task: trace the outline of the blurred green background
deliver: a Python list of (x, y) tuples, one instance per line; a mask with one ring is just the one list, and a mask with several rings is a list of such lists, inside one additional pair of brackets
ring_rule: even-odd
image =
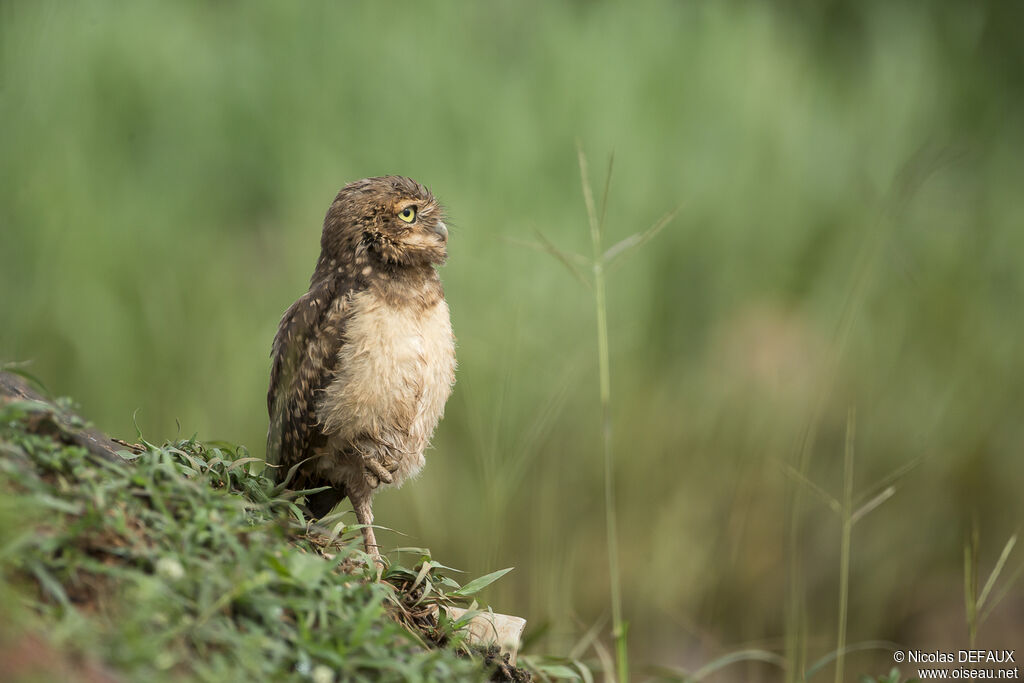
[[(0, 3), (0, 359), (28, 361), (54, 394), (74, 396), (85, 414), (114, 435), (158, 441), (191, 436), (236, 441), (263, 455), (270, 342), (281, 314), (307, 287), (327, 206), (343, 183), (370, 175), (401, 173), (425, 182), (450, 209), (451, 259), (442, 272), (459, 342), (458, 383), (419, 481), (376, 497), (377, 521), (405, 535), (384, 534), (385, 544), (430, 547), (438, 559), (474, 574), (515, 566), (487, 595), (495, 609), (528, 617), (535, 650), (564, 654), (609, 613), (593, 304), (589, 294), (552, 257), (516, 244), (542, 233), (563, 249), (590, 253), (575, 147), (580, 140), (599, 191), (610, 154), (616, 155), (606, 219), (609, 243), (644, 229), (677, 206), (679, 215), (657, 239), (625, 259), (609, 278), (613, 416), (625, 607), (635, 671), (651, 665), (692, 667), (746, 646), (783, 651), (787, 635), (803, 643), (811, 660), (836, 648), (840, 521), (800, 477), (839, 497), (849, 410), (856, 412), (854, 492), (863, 502), (892, 482), (896, 493), (853, 528), (848, 641), (888, 640), (924, 649), (967, 646), (963, 577), (965, 534), (978, 528), (981, 583), (1024, 518), (1024, 274), (1024, 55), (1018, 35), (1024, 14), (1018, 3), (806, 2), (157, 3), (97, 1)], [(981, 648), (1014, 647), (1024, 635), (1024, 593), (1009, 582), (1023, 558), (1014, 551), (992, 595), (1010, 588), (978, 633)], [(889, 670), (891, 654), (872, 650), (848, 657), (850, 673)], [(773, 679), (778, 672), (753, 664), (723, 677)]]

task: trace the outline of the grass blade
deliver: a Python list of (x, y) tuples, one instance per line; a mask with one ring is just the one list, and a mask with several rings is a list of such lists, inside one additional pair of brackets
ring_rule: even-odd
[(727, 654), (713, 660), (684, 679), (686, 680), (699, 681), (727, 666), (737, 663), (748, 661), (758, 661), (775, 665), (782, 669), (786, 669), (786, 660), (782, 656), (770, 651), (755, 649), (746, 649)]
[(856, 510), (852, 515), (850, 521), (851, 525), (856, 524), (862, 518), (871, 512), (895, 494), (895, 486), (890, 486)]
[(844, 456), (844, 472), (843, 483), (841, 553), (840, 561), (838, 627), (834, 683), (842, 683), (844, 679), (847, 625), (849, 601), (849, 574), (853, 519), (852, 511), (854, 468), (854, 444), (856, 420), (854, 408), (850, 408), (848, 412)]
[(679, 211), (678, 207), (661, 217), (656, 223), (642, 233), (636, 233), (620, 241), (605, 251), (603, 255), (603, 262), (609, 266), (621, 256), (638, 247), (648, 242), (659, 234), (674, 218)]
[(456, 596), (465, 597), (476, 593), (514, 569), (514, 567), (511, 567), (493, 572), (473, 580), (468, 583), (460, 589), (451, 594)]
[(565, 252), (557, 247), (541, 233), (537, 232), (537, 236), (541, 241), (543, 249), (563, 264), (576, 279), (589, 290), (592, 290), (592, 285), (579, 270), (572, 261), (572, 257), (583, 258), (575, 254), (569, 252)]
[[(601, 239), (601, 226), (598, 218), (589, 178), (588, 166), (585, 154), (582, 148), (582, 143), (577, 139), (577, 150), (578, 162), (580, 170), (582, 190), (590, 228), (592, 243), (599, 246)], [(595, 253), (595, 258), (599, 255), (599, 251)]]
[(988, 606), (979, 617), (979, 622), (984, 622), (996, 606), (1002, 601), (1012, 588), (1016, 582), (1024, 572), (1024, 562), (1017, 568), (1004, 583), (1003, 587), (998, 591)]
[(842, 514), (842, 506), (840, 502), (811, 480), (791, 465), (787, 463), (783, 463), (783, 468), (785, 473), (797, 482), (805, 486), (816, 495), (835, 512), (838, 514)]
[[(901, 649), (899, 644), (887, 641), (866, 641), (846, 646), (843, 650), (843, 654), (847, 654), (860, 651), (873, 650), (882, 650), (895, 651)], [(808, 667), (804, 673), (804, 678), (809, 680), (816, 674), (840, 655), (839, 651), (835, 650), (817, 660)]]
[(1017, 541), (1017, 534), (1013, 534), (1007, 541), (995, 566), (983, 588), (977, 602), (977, 609), (982, 610), (988, 596), (1005, 565), (1005, 564)]

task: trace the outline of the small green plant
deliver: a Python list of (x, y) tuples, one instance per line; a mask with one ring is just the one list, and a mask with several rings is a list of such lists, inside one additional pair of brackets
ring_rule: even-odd
[[(607, 314), (606, 277), (609, 267), (627, 253), (648, 242), (667, 226), (677, 211), (666, 214), (646, 231), (631, 235), (607, 249), (603, 247), (606, 209), (614, 160), (614, 156), (610, 157), (599, 213), (595, 201), (589, 177), (587, 160), (582, 146), (577, 144), (577, 153), (583, 195), (588, 220), (592, 253), (589, 257), (559, 249), (543, 234), (537, 233), (541, 243), (539, 247), (561, 262), (575, 278), (593, 294), (595, 310), (601, 414), (600, 431), (603, 448), (605, 521), (610, 581), (610, 595), (612, 618), (612, 633), (615, 644), (615, 667), (618, 680), (624, 683), (629, 677), (627, 634), (628, 626), (622, 615), (621, 585), (615, 500), (614, 461), (612, 446), (611, 391)], [(590, 270), (589, 277), (581, 267)]]
[[(845, 654), (854, 649), (862, 646), (847, 646), (847, 624), (849, 608), (849, 574), (852, 533), (854, 525), (894, 495), (897, 489), (890, 483), (904, 472), (899, 471), (872, 487), (858, 501), (854, 497), (854, 453), (856, 418), (852, 407), (848, 412), (843, 464), (843, 491), (839, 500), (833, 496), (791, 466), (786, 465), (786, 472), (805, 488), (812, 492), (840, 517), (841, 524), (837, 629), (837, 644), (833, 654), (804, 669), (804, 676), (808, 678), (828, 662), (835, 661), (834, 683), (843, 683), (845, 672)], [(885, 647), (884, 643), (863, 645)]]

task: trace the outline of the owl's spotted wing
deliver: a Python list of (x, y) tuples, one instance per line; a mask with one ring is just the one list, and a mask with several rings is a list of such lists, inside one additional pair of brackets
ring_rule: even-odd
[[(351, 283), (332, 278), (316, 284), (287, 310), (283, 317), (273, 344), (271, 377), (267, 398), (270, 421), (268, 435), (266, 459), (269, 464), (277, 466), (274, 475), (278, 481), (283, 480), (291, 467), (314, 454), (317, 447), (325, 443), (325, 438), (317, 426), (316, 401), (321, 391), (333, 378), (338, 351), (342, 345)], [(303, 477), (292, 483), (292, 488), (302, 488)]]

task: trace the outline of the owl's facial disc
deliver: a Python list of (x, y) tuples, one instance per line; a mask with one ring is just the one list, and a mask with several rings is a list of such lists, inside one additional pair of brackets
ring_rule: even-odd
[(425, 220), (409, 226), (396, 237), (405, 258), (401, 259), (408, 262), (418, 261), (438, 264), (443, 263), (447, 257), (447, 246), (448, 233), (447, 228), (443, 222), (435, 219)]
[(414, 196), (401, 198), (384, 207), (380, 215), (384, 219), (379, 225), (380, 237), (373, 238), (374, 244), (373, 250), (386, 262), (409, 265), (420, 264), (431, 264), (438, 265), (444, 263), (447, 257), (448, 230), (443, 221), (443, 209), (431, 198)]

